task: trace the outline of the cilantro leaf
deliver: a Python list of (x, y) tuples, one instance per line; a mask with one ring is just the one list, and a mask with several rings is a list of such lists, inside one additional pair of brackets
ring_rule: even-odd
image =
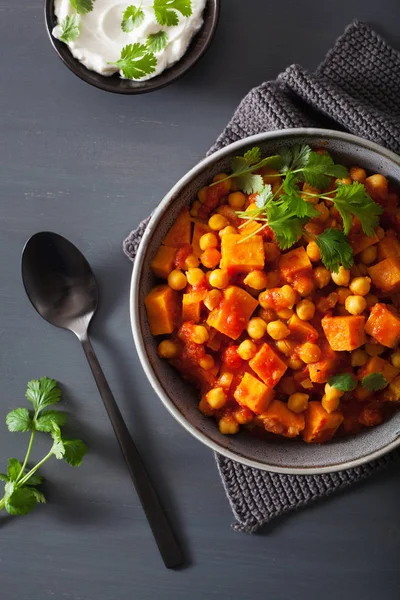
[(63, 439), (64, 447), (65, 452), (63, 457), (65, 461), (69, 464), (74, 467), (80, 466), (85, 455), (87, 451), (87, 448), (83, 441), (79, 439)]
[(357, 382), (355, 378), (352, 374), (348, 373), (343, 373), (336, 375), (332, 376), (328, 381), (329, 385), (343, 392), (352, 391), (357, 387)]
[(237, 177), (236, 180), (240, 188), (247, 194), (259, 193), (263, 191), (264, 184), (262, 176), (250, 173), (246, 173)]
[(0, 473), (0, 481), (7, 482), (5, 483), (9, 482), (9, 477), (4, 473)]
[(39, 380), (33, 380), (28, 383), (26, 394), (27, 399), (32, 403), (36, 411), (38, 412), (50, 405), (58, 403), (61, 397), (61, 390), (57, 387), (57, 383), (55, 380), (44, 377)]
[(78, 14), (85, 14), (90, 12), (94, 9), (93, 4), (94, 0), (70, 0), (70, 3), (75, 10), (76, 10)]
[(34, 474), (29, 477), (29, 478), (25, 483), (24, 485), (29, 486), (36, 486), (42, 484), (44, 480), (44, 478), (38, 475)]
[(80, 31), (80, 18), (78, 14), (74, 14), (70, 16), (67, 15), (60, 23), (61, 33), (59, 39), (65, 43), (67, 43), (75, 40), (78, 38)]
[(381, 374), (383, 373), (374, 372), (362, 378), (362, 387), (370, 391), (379, 391), (385, 388), (388, 384), (387, 379)]
[(9, 482), (10, 481), (15, 481), (20, 473), (22, 468), (22, 464), (16, 459), (15, 458), (12, 458), (8, 459), (8, 466), (7, 473)]
[(296, 214), (289, 208), (287, 204), (280, 202), (270, 202), (266, 208), (266, 213), (268, 221), (268, 226), (273, 232), (278, 246), (283, 250), (290, 248), (301, 237), (304, 220), (298, 218)]
[(161, 30), (154, 34), (150, 34), (147, 38), (146, 45), (149, 51), (155, 53), (160, 52), (167, 46), (169, 39), (167, 33)]
[(315, 240), (321, 252), (321, 259), (326, 268), (334, 273), (338, 272), (341, 265), (346, 269), (349, 269), (354, 263), (353, 250), (346, 236), (342, 231), (331, 228), (326, 230), (321, 234), (316, 236)]
[(130, 5), (124, 11), (122, 20), (121, 25), (121, 29), (126, 33), (130, 32), (135, 28), (140, 26), (143, 23), (145, 16), (144, 12), (141, 7), (137, 7), (134, 5)]
[(65, 449), (62, 437), (60, 428), (54, 423), (52, 432), (53, 444), (51, 450), (55, 457), (59, 460), (63, 458), (65, 453)]
[[(44, 495), (41, 491), (36, 489), (37, 488), (30, 488), (35, 498), (37, 503), (41, 503), (45, 504), (46, 502), (46, 500)], [(26, 489), (25, 486), (21, 489)]]
[(127, 45), (122, 49), (120, 59), (115, 64), (122, 72), (127, 79), (140, 79), (154, 72), (157, 64), (157, 60), (154, 54), (148, 51), (147, 47), (143, 44), (136, 43)]
[(304, 144), (302, 145), (296, 145), (292, 147), (284, 149), (281, 153), (282, 161), (283, 161), (282, 172), (285, 173), (291, 170), (295, 170), (304, 168), (307, 164), (311, 151), (310, 146)]
[(192, 13), (191, 0), (154, 0), (153, 8), (157, 22), (161, 25), (170, 26), (176, 26), (179, 22), (177, 12), (180, 12), (182, 16), (189, 17)]
[(350, 231), (352, 224), (352, 217), (355, 216), (360, 220), (364, 233), (368, 236), (374, 236), (374, 232), (379, 223), (379, 217), (383, 211), (382, 207), (378, 204), (374, 202), (367, 192), (364, 185), (355, 180), (351, 185), (342, 184), (338, 184), (336, 195), (332, 199), (336, 209), (338, 210), (343, 220), (343, 225), (346, 235)]
[(54, 428), (54, 424), (60, 427), (65, 425), (67, 417), (66, 413), (54, 410), (47, 410), (42, 412), (39, 418), (36, 419), (36, 428), (38, 431), (47, 432), (51, 433)]
[(6, 416), (6, 422), (9, 432), (24, 432), (29, 431), (33, 429), (33, 423), (29, 411), (25, 408), (17, 408), (10, 412)]
[(282, 202), (287, 203), (288, 207), (299, 219), (309, 218), (317, 217), (320, 213), (315, 209), (314, 205), (306, 201), (302, 197), (295, 195), (290, 196), (284, 196), (281, 200)]
[(323, 189), (329, 186), (330, 182), (330, 177), (344, 178), (349, 176), (348, 170), (344, 167), (340, 165), (335, 165), (332, 157), (328, 154), (321, 154), (311, 151), (308, 158), (306, 166), (301, 168), (301, 172), (307, 183), (316, 188)]
[(273, 198), (272, 188), (270, 184), (266, 184), (268, 185), (264, 185), (262, 190), (258, 193), (256, 200), (256, 206), (260, 209), (265, 209), (266, 206)]
[(5, 507), (8, 513), (12, 515), (26, 515), (33, 509), (37, 502), (35, 494), (32, 488), (26, 487), (22, 487), (20, 488), (15, 488), (8, 496), (6, 493)]

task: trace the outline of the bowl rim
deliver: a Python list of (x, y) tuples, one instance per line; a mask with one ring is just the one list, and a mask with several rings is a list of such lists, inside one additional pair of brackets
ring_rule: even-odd
[[(115, 87), (109, 82), (114, 81), (113, 76), (108, 77), (88, 69), (73, 56), (68, 46), (52, 35), (54, 7), (54, 0), (44, 0), (44, 17), (46, 30), (52, 46), (58, 56), (64, 64), (73, 74), (86, 83), (100, 90), (121, 95), (133, 95), (149, 93), (168, 86), (187, 72), (201, 59), (210, 46), (215, 35), (219, 20), (221, 8), (221, 0), (207, 0), (204, 11), (208, 9), (207, 4), (211, 4), (210, 26), (199, 50), (195, 51), (191, 47), (195, 39), (204, 32), (205, 21), (193, 37), (184, 55), (175, 63), (156, 76), (143, 82), (135, 81), (135, 87)], [(91, 72), (100, 78), (98, 82), (91, 77)]]
[(271, 139), (307, 136), (321, 137), (352, 142), (382, 155), (393, 162), (400, 168), (400, 156), (376, 143), (345, 132), (316, 128), (294, 128), (270, 131), (243, 138), (226, 146), (203, 159), (187, 172), (171, 189), (164, 197), (154, 211), (142, 237), (135, 257), (131, 279), (130, 290), (130, 318), (133, 338), (141, 365), (153, 389), (171, 415), (190, 433), (198, 440), (214, 451), (230, 459), (250, 467), (262, 470), (285, 474), (298, 475), (309, 475), (331, 473), (359, 466), (383, 456), (400, 445), (400, 436), (379, 449), (343, 463), (317, 467), (277, 467), (244, 457), (220, 446), (195, 427), (183, 416), (170, 399), (156, 376), (146, 352), (140, 324), (139, 311), (139, 289), (143, 260), (147, 250), (147, 243), (162, 217), (168, 208), (171, 201), (187, 183), (218, 159), (234, 153), (238, 149)]

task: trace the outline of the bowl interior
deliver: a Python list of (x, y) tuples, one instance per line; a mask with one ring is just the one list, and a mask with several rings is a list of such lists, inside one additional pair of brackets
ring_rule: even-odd
[(132, 281), (131, 298), (131, 313), (133, 333), (142, 364), (153, 387), (174, 417), (195, 436), (215, 450), (242, 463), (259, 468), (275, 471), (301, 474), (334, 471), (363, 463), (388, 451), (400, 442), (400, 412), (380, 426), (366, 430), (356, 436), (337, 439), (323, 445), (309, 445), (299, 440), (287, 440), (274, 436), (272, 440), (258, 439), (244, 431), (234, 436), (224, 436), (219, 433), (215, 420), (202, 416), (198, 409), (199, 396), (195, 388), (183, 381), (175, 370), (157, 356), (157, 341), (150, 333), (144, 307), (144, 298), (157, 281), (150, 271), (150, 264), (163, 238), (174, 221), (181, 207), (193, 201), (199, 188), (207, 184), (214, 175), (229, 168), (232, 156), (240, 154), (254, 145), (260, 146), (264, 155), (273, 154), (281, 148), (296, 143), (308, 143), (313, 146), (325, 146), (334, 158), (347, 166), (360, 165), (368, 171), (382, 173), (400, 185), (400, 158), (374, 144), (347, 134), (318, 130), (303, 129), (268, 133), (238, 142), (203, 161), (183, 178), (164, 199), (157, 209), (143, 237), (137, 257)]
[(54, 0), (45, 0), (45, 18), (48, 34), (54, 48), (61, 59), (68, 68), (80, 78), (91, 85), (106, 91), (123, 94), (136, 94), (150, 92), (170, 84), (194, 65), (206, 51), (211, 42), (217, 27), (220, 9), (220, 0), (208, 0), (203, 15), (204, 22), (201, 29), (193, 38), (184, 56), (176, 63), (152, 79), (141, 82), (121, 79), (118, 74), (106, 77), (88, 69), (72, 55), (67, 45), (52, 36), (52, 31), (57, 22), (54, 12)]

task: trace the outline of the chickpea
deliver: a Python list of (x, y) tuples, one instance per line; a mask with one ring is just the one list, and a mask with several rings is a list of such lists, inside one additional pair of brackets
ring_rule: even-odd
[(193, 202), (190, 211), (190, 215), (193, 217), (197, 217), (198, 215), (199, 210), (201, 207), (201, 203), (197, 200)]
[(251, 338), (258, 340), (262, 338), (265, 334), (267, 330), (267, 325), (264, 320), (259, 317), (255, 317), (250, 319), (247, 326), (247, 331)]
[(368, 391), (367, 389), (362, 387), (363, 386), (358, 386), (355, 391), (354, 394), (357, 400), (362, 402), (372, 395), (372, 392)]
[(400, 369), (400, 352), (395, 352), (391, 354), (391, 362), (394, 367)]
[(298, 370), (303, 368), (304, 364), (304, 363), (302, 360), (294, 358), (289, 358), (287, 362), (288, 367), (292, 369), (293, 370)]
[(260, 308), (258, 312), (258, 316), (264, 320), (267, 323), (272, 322), (270, 321), (276, 320), (276, 314), (274, 310), (270, 309), (265, 309), (261, 307)]
[(323, 395), (321, 402), (322, 407), (324, 408), (326, 412), (330, 413), (335, 411), (338, 409), (340, 402), (340, 398), (332, 398), (328, 399), (326, 395)]
[(190, 254), (185, 260), (184, 265), (186, 270), (190, 268), (198, 268), (200, 263), (198, 258), (193, 254)]
[(367, 301), (367, 306), (368, 308), (372, 308), (379, 300), (378, 299), (374, 294), (370, 293), (365, 296), (366, 303)]
[(217, 410), (223, 407), (226, 403), (227, 399), (226, 394), (222, 387), (217, 387), (212, 389), (206, 394), (205, 398), (210, 407)]
[(312, 262), (316, 262), (320, 260), (321, 256), (319, 247), (315, 241), (310, 241), (307, 246), (306, 249), (307, 254), (309, 258)]
[(336, 293), (338, 294), (338, 302), (340, 305), (344, 305), (347, 297), (351, 296), (352, 294), (352, 292), (347, 288), (343, 287), (336, 289)]
[(383, 228), (379, 226), (378, 226), (375, 231), (376, 234), (379, 240), (383, 239), (385, 236), (385, 232)]
[(230, 193), (228, 197), (228, 204), (235, 210), (239, 210), (243, 208), (246, 202), (246, 198), (245, 194), (239, 191), (231, 193)]
[(291, 286), (285, 285), (280, 288), (274, 288), (274, 289), (261, 292), (258, 298), (261, 307), (266, 309), (273, 308), (278, 305), (281, 308), (292, 308), (296, 301), (297, 297), (296, 293)]
[(262, 290), (266, 288), (268, 281), (267, 274), (263, 271), (254, 270), (247, 275), (244, 280), (244, 284), (256, 290)]
[(346, 310), (352, 315), (360, 315), (367, 307), (367, 303), (364, 297), (359, 295), (350, 296), (346, 298), (345, 305)]
[(229, 276), (227, 271), (220, 269), (215, 269), (210, 273), (209, 280), (209, 284), (213, 287), (220, 289), (223, 289), (227, 287), (229, 283)]
[(253, 358), (257, 352), (257, 348), (256, 344), (252, 341), (248, 339), (242, 342), (238, 347), (237, 351), (239, 355), (242, 359), (247, 361)]
[(220, 419), (218, 424), (220, 433), (224, 434), (225, 435), (231, 435), (236, 434), (239, 430), (239, 425), (233, 416), (234, 415), (226, 415)]
[(306, 410), (308, 406), (309, 395), (304, 393), (294, 393), (289, 397), (288, 402), (288, 408), (292, 411), (296, 413), (300, 413)]
[(210, 355), (206, 355), (199, 360), (199, 366), (204, 370), (209, 370), (213, 368), (215, 363), (214, 358)]
[(169, 359), (173, 358), (177, 356), (179, 352), (179, 347), (177, 344), (170, 340), (163, 340), (158, 346), (158, 355), (162, 358)]
[(296, 311), (297, 315), (301, 320), (306, 321), (310, 320), (314, 317), (316, 308), (314, 303), (311, 301), (306, 299), (302, 299), (296, 306)]
[(283, 354), (287, 357), (289, 357), (293, 352), (296, 345), (295, 341), (290, 341), (286, 339), (282, 340), (280, 340), (276, 341), (276, 348)]
[(181, 270), (175, 269), (168, 275), (168, 285), (174, 290), (181, 290), (185, 288), (187, 284), (187, 279), (185, 275)]
[(374, 174), (368, 177), (367, 177), (364, 183), (366, 187), (369, 194), (372, 195), (373, 199), (377, 197), (382, 199), (386, 196), (388, 189), (388, 179), (381, 174)]
[(294, 310), (293, 309), (285, 308), (276, 312), (277, 316), (281, 319), (286, 319), (286, 320), (290, 319), (293, 314), (294, 314)]
[(281, 255), (280, 251), (278, 247), (275, 243), (271, 242), (264, 242), (265, 261), (268, 263), (276, 261), (280, 256)]
[(354, 367), (359, 367), (364, 365), (368, 362), (369, 358), (368, 353), (363, 350), (359, 349), (355, 349), (351, 354), (351, 366)]
[(319, 361), (321, 357), (321, 351), (318, 345), (310, 342), (306, 342), (299, 347), (298, 352), (299, 357), (304, 363), (309, 364), (314, 363)]
[(199, 240), (199, 245), (201, 250), (204, 251), (210, 248), (215, 248), (219, 245), (219, 241), (217, 235), (214, 233), (207, 233), (203, 235), (202, 235)]
[(296, 383), (293, 377), (287, 376), (281, 379), (280, 383), (280, 387), (283, 393), (288, 395), (289, 396), (295, 393), (297, 388)]
[(378, 356), (382, 354), (386, 349), (382, 344), (376, 343), (366, 343), (365, 345), (365, 349), (366, 353), (370, 356)]
[(203, 205), (206, 200), (209, 188), (208, 186), (204, 186), (199, 190), (197, 195), (198, 201)]
[(316, 217), (318, 220), (324, 223), (329, 219), (330, 214), (329, 210), (324, 203), (325, 202), (321, 202), (316, 205), (315, 204), (315, 208), (320, 214), (320, 216)]
[(194, 343), (199, 344), (203, 344), (207, 342), (209, 338), (209, 334), (207, 330), (204, 326), (200, 325), (194, 325), (192, 333), (191, 338)]
[(215, 248), (209, 248), (204, 251), (200, 257), (202, 264), (207, 268), (212, 269), (218, 266), (220, 262), (221, 258), (221, 253)]
[(340, 399), (344, 394), (344, 392), (332, 386), (328, 383), (327, 384), (326, 382), (324, 391), (326, 396), (327, 400)]
[(226, 372), (219, 376), (218, 382), (219, 386), (220, 386), (225, 389), (229, 390), (233, 380), (233, 373), (227, 372)]
[(213, 416), (214, 412), (213, 410), (207, 402), (205, 397), (203, 397), (200, 401), (198, 407), (201, 413), (206, 416), (211, 417)]
[(354, 295), (362, 296), (366, 296), (370, 292), (371, 284), (371, 279), (368, 277), (355, 277), (350, 283), (349, 288)]
[(352, 180), (350, 177), (346, 177), (344, 178), (337, 178), (335, 181), (336, 185), (337, 184), (351, 185), (352, 184)]
[(227, 219), (223, 215), (217, 214), (213, 214), (210, 218), (208, 222), (208, 226), (214, 231), (219, 231), (223, 229), (229, 225), (229, 223)]
[[(323, 228), (321, 224), (314, 222), (309, 222), (304, 225), (304, 229), (306, 233), (305, 232), (303, 236), (305, 240), (310, 241), (317, 235), (321, 234), (323, 230)], [(309, 232), (310, 236), (306, 234), (308, 234)]]
[(212, 289), (214, 290), (209, 291), (206, 296), (203, 302), (206, 307), (209, 311), (213, 310), (220, 302), (222, 297), (222, 293), (217, 289)]
[(350, 270), (344, 269), (344, 267), (340, 265), (338, 273), (331, 273), (331, 277), (334, 283), (339, 286), (347, 287), (349, 283), (350, 279)]
[(275, 340), (282, 340), (290, 335), (290, 331), (286, 325), (280, 320), (272, 321), (267, 324), (267, 332), (270, 337)]
[(234, 418), (238, 424), (243, 425), (248, 423), (252, 421), (254, 416), (254, 415), (250, 409), (246, 407), (241, 407), (237, 409), (236, 409), (233, 414)]
[(363, 250), (360, 254), (360, 258), (362, 262), (366, 265), (369, 265), (376, 261), (377, 257), (377, 249), (375, 245), (373, 245)]
[[(232, 186), (232, 179), (228, 178), (228, 174), (224, 173), (219, 173), (213, 177), (213, 183), (221, 182), (221, 185), (223, 185), (224, 190), (227, 195), (230, 191)], [(220, 181), (223, 180), (225, 181)]]
[(320, 267), (315, 268), (313, 274), (318, 288), (321, 289), (325, 287), (330, 283), (331, 279), (331, 274), (329, 270), (322, 266), (318, 266)]
[(360, 183), (364, 183), (365, 180), (367, 175), (365, 170), (359, 167), (352, 167), (350, 170), (350, 176), (353, 181), (356, 181)]
[(297, 296), (295, 290), (289, 285), (283, 285), (280, 290), (282, 301), (286, 304), (285, 308), (292, 308), (296, 301)]
[(187, 270), (186, 275), (187, 280), (189, 284), (195, 286), (197, 285), (204, 279), (205, 275), (203, 271), (199, 268), (191, 268)]
[(234, 227), (230, 225), (226, 226), (228, 227), (225, 227), (218, 232), (219, 236), (221, 237), (226, 234), (237, 234), (237, 229)]

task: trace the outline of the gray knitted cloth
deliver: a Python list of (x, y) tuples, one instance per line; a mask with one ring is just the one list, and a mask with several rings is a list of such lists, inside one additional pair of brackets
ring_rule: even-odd
[[(269, 130), (307, 126), (327, 127), (345, 130), (378, 143), (396, 152), (400, 152), (400, 54), (390, 47), (374, 32), (364, 24), (355, 22), (346, 29), (315, 74), (310, 74), (298, 65), (292, 65), (274, 81), (265, 83), (254, 89), (243, 99), (228, 125), (209, 152), (210, 153), (241, 138)], [(255, 470), (216, 454), (216, 460), (225, 490), (236, 519), (234, 529), (251, 533), (281, 514), (309, 504), (363, 479), (399, 458), (399, 453), (395, 452), (366, 465), (336, 473), (316, 476), (289, 476)], [(147, 219), (124, 241), (124, 251), (133, 261), (142, 234), (147, 224)]]

